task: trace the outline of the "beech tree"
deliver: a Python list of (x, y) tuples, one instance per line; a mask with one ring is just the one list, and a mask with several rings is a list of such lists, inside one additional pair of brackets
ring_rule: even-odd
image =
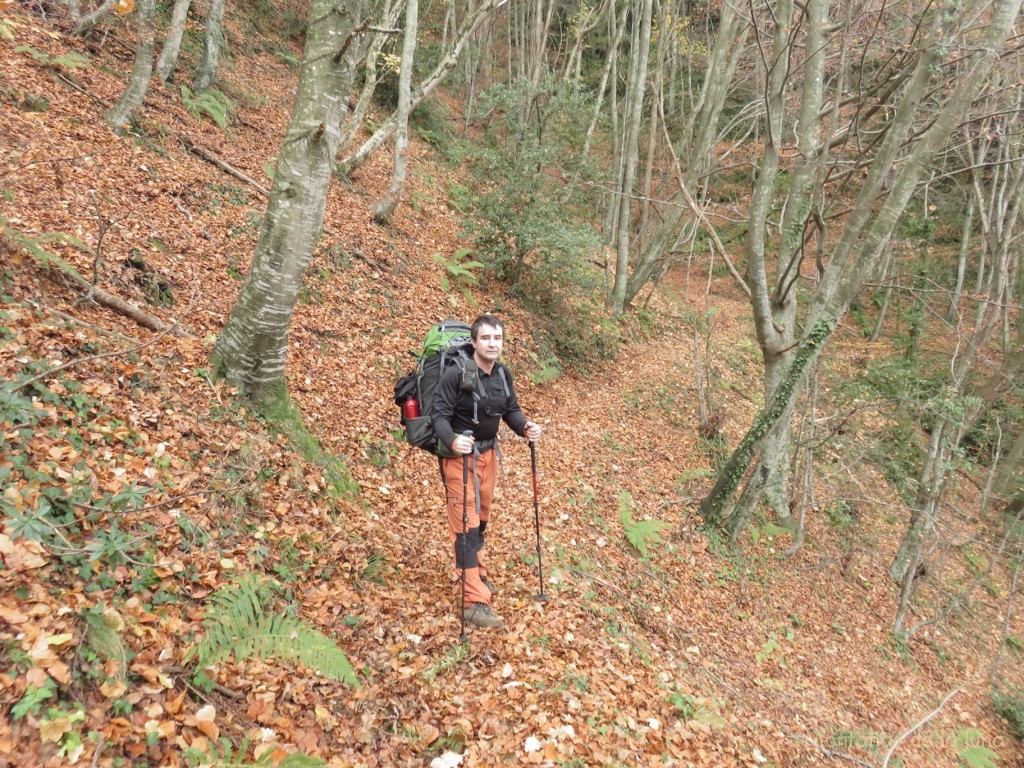
[(612, 234), (616, 247), (616, 263), (613, 286), (609, 299), (609, 306), (613, 312), (621, 314), (625, 308), (629, 258), (632, 214), (632, 199), (637, 172), (644, 97), (647, 87), (647, 70), (650, 47), (653, 0), (642, 0), (637, 13), (633, 14), (633, 34), (630, 48), (629, 73), (625, 97), (627, 106), (624, 116), (626, 123), (622, 141), (614, 187), (615, 192), (610, 199), (614, 210), (609, 219), (615, 223)]
[(196, 92), (201, 92), (210, 88), (215, 83), (223, 40), (222, 24), (226, 0), (211, 0), (210, 7), (206, 20), (203, 53), (194, 83)]
[(132, 73), (128, 85), (117, 103), (106, 112), (104, 116), (108, 124), (120, 131), (129, 122), (135, 111), (143, 102), (153, 70), (155, 0), (138, 0), (137, 11), (137, 40)]
[[(455, 39), (449, 46), (432, 72), (420, 83), (411, 89), (409, 112), (414, 111), (445, 79), (456, 66), (461, 53), (481, 24), (498, 8), (505, 4), (506, 0), (485, 0), (470, 13), (463, 22)], [(393, 136), (398, 126), (398, 114), (391, 114), (361, 146), (340, 161), (339, 168), (344, 173), (352, 173), (364, 164), (382, 144)]]
[(164, 82), (169, 81), (177, 64), (179, 53), (191, 0), (175, 0), (172, 11), (171, 19), (165, 37), (155, 68), (157, 76)]
[(408, 123), (411, 104), (410, 93), (418, 24), (418, 0), (407, 0), (406, 13), (406, 22), (399, 77), (399, 90), (396, 114), (396, 134), (392, 181), (389, 189), (383, 199), (372, 206), (375, 220), (381, 223), (388, 223), (402, 197), (407, 173)]
[(362, 4), (355, 0), (340, 5), (332, 0), (313, 0), (292, 114), (278, 156), (270, 197), (248, 278), (210, 356), (216, 375), (235, 385), (259, 406), (266, 408), (287, 400), (285, 370), (290, 322), (306, 270), (323, 227), (326, 199), (353, 79), (355, 50), (353, 43), (362, 14)]
[[(789, 455), (764, 455), (766, 441), (788, 417), (803, 378), (885, 252), (896, 225), (924, 173), (947, 142), (996, 63), (1020, 9), (1020, 0), (1003, 0), (992, 5), (989, 15), (983, 13), (988, 4), (979, 0), (961, 9), (952, 4), (937, 6), (929, 18), (928, 27), (910, 32), (914, 55), (908, 59), (912, 67), (888, 74), (874, 90), (885, 100), (847, 113), (855, 116), (820, 139), (812, 132), (808, 134), (814, 145), (799, 146), (802, 157), (821, 160), (861, 130), (860, 143), (874, 147), (871, 157), (861, 157), (857, 173), (844, 172), (840, 178), (847, 187), (860, 179), (860, 185), (825, 260), (824, 252), (817, 262), (817, 276), (801, 330), (794, 332), (791, 321), (777, 317), (779, 291), (798, 278), (800, 262), (778, 261), (781, 279), (772, 283), (773, 296), (759, 264), (747, 264), (759, 338), (764, 356), (785, 354), (766, 393), (766, 405), (719, 473), (714, 487), (701, 504), (700, 512), (710, 524), (724, 524), (734, 539), (743, 528), (750, 506)], [(805, 231), (826, 218), (813, 210), (813, 198), (790, 183), (786, 208), (793, 206), (800, 212), (780, 229), (781, 254), (804, 254)], [(769, 134), (761, 167), (771, 171), (781, 134), (776, 129)], [(766, 184), (755, 187), (751, 228), (758, 223)], [(735, 491), (746, 482), (741, 504), (726, 517), (726, 508)], [(832, 95), (832, 114), (838, 116), (845, 97), (840, 92)], [(873, 114), (877, 125), (874, 135), (863, 134), (864, 125)], [(747, 256), (758, 258), (759, 244), (748, 237)], [(818, 98), (805, 90), (797, 94), (801, 102)], [(781, 63), (790, 60), (774, 52), (768, 62)], [(943, 65), (955, 50), (956, 69)], [(769, 84), (766, 93), (769, 105), (777, 89)], [(789, 23), (781, 12), (773, 16), (780, 25)], [(797, 341), (783, 347), (788, 333)], [(798, 248), (784, 245), (792, 237)], [(761, 456), (755, 472), (750, 465)], [(776, 34), (776, 44), (788, 45)]]

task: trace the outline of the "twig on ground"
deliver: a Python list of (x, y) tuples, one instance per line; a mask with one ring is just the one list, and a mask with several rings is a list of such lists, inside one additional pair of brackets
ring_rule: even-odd
[[(63, 370), (85, 363), (117, 356), (133, 353), (152, 345), (168, 334), (174, 334), (179, 320), (161, 330), (154, 338), (130, 348), (115, 350), (72, 360), (47, 370), (20, 383), (12, 390), (16, 392), (26, 388)], [(194, 299), (189, 308), (194, 304)]]
[(785, 736), (793, 740), (803, 743), (816, 749), (828, 758), (844, 760), (867, 768), (874, 768), (871, 764), (854, 756), (838, 751), (829, 749), (808, 738), (795, 734), (786, 733)]
[(34, 309), (46, 311), (60, 318), (65, 321), (82, 326), (103, 335), (108, 335), (121, 340), (134, 344), (141, 344), (142, 342), (138, 339), (109, 330), (97, 325), (79, 319), (70, 314), (44, 304), (36, 300), (30, 299), (26, 299), (26, 303)]
[(893, 755), (900, 744), (912, 735), (921, 727), (927, 723), (944, 708), (944, 706), (958, 693), (962, 690), (960, 687), (954, 689), (946, 695), (936, 708), (912, 727), (900, 735), (893, 743), (886, 755), (881, 765), (881, 768), (887, 768)]

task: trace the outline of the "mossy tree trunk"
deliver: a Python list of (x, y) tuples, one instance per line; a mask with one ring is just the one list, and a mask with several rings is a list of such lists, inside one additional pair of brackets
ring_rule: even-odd
[[(940, 92), (946, 97), (938, 104), (924, 99), (939, 92), (932, 88), (947, 48), (957, 42), (961, 31), (950, 27), (951, 18), (973, 18), (971, 14), (957, 15), (952, 5), (937, 9), (933, 24), (889, 122), (886, 134), (868, 167), (868, 171), (813, 294), (805, 335), (777, 390), (725, 465), (713, 489), (699, 508), (708, 524), (721, 525), (726, 506), (749, 472), (750, 464), (763, 446), (763, 440), (790, 411), (803, 375), (875, 268), (920, 180), (982, 89), (1020, 9), (1021, 0), (1004, 0), (995, 7), (982, 45), (964, 47), (957, 79)], [(816, 151), (826, 151), (827, 142)], [(922, 130), (920, 120), (928, 121)]]
[(302, 282), (322, 228), (327, 194), (353, 74), (351, 59), (355, 46), (350, 45), (361, 10), (360, 2), (340, 4), (332, 0), (314, 0), (292, 114), (278, 157), (270, 198), (248, 277), (211, 356), (216, 374), (234, 384), (257, 404), (273, 402), (286, 393), (285, 369), (289, 327)]

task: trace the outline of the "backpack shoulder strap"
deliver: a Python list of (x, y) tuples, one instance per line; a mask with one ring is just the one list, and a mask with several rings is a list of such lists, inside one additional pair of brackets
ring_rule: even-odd
[(505, 366), (499, 362), (498, 364), (499, 368), (499, 372), (505, 395), (506, 399), (510, 396), (510, 390), (505, 370)]

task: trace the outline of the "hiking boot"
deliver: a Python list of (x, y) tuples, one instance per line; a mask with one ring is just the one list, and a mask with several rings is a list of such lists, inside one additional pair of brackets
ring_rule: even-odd
[(487, 577), (481, 575), (480, 580), (484, 585), (490, 592), (492, 596), (497, 593), (497, 587), (489, 581)]
[(504, 627), (504, 623), (499, 615), (494, 612), (489, 605), (481, 603), (472, 603), (464, 609), (463, 616), (464, 620), (479, 628), (500, 628)]

